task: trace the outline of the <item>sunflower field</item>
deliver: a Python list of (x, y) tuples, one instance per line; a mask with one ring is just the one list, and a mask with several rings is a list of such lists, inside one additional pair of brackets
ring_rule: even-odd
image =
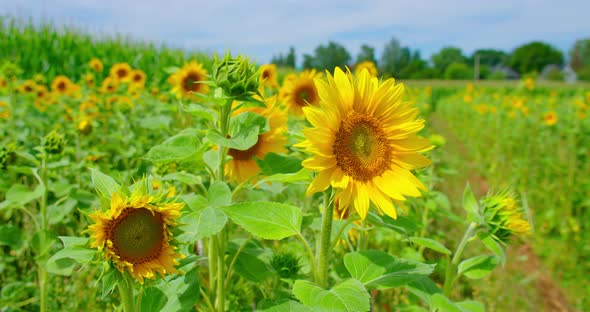
[(583, 311), (590, 307), (590, 252), (588, 228), (590, 200), (590, 90), (589, 85), (546, 85), (531, 78), (512, 83), (475, 83), (403, 82), (381, 77), (371, 62), (324, 72), (278, 68), (272, 64), (258, 65), (245, 56), (192, 54), (120, 38), (99, 40), (74, 32), (0, 22), (0, 109), (0, 311)]

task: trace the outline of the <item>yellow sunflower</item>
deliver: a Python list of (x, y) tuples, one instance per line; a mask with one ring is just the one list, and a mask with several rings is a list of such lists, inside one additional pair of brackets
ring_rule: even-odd
[(557, 123), (558, 119), (557, 113), (553, 111), (546, 112), (543, 118), (545, 124), (549, 126), (553, 126)]
[(143, 71), (139, 70), (133, 70), (131, 73), (131, 77), (130, 79), (132, 84), (136, 86), (137, 87), (142, 87), (145, 85), (146, 79), (146, 75)]
[(126, 271), (143, 284), (144, 278), (155, 279), (157, 272), (163, 277), (167, 274), (179, 273), (175, 267), (180, 263), (176, 260), (184, 257), (173, 244), (173, 236), (171, 229), (177, 224), (176, 219), (181, 215), (180, 210), (184, 207), (183, 203), (165, 202), (162, 195), (155, 196), (149, 195), (143, 190), (137, 190), (128, 197), (123, 194), (112, 193), (109, 211), (97, 211), (87, 215), (94, 223), (87, 228), (91, 236), (91, 247), (103, 251), (105, 259), (110, 261), (121, 272)]
[(378, 71), (376, 65), (371, 61), (363, 61), (365, 62), (358, 63), (355, 68), (355, 74), (358, 75), (362, 72), (363, 69), (367, 69), (369, 73), (372, 77), (377, 77), (378, 75)]
[(206, 94), (209, 90), (209, 86), (203, 82), (207, 80), (207, 71), (203, 68), (202, 64), (197, 63), (195, 60), (186, 64), (168, 79), (168, 80), (173, 86), (172, 92), (179, 98), (183, 98), (187, 99), (194, 98), (194, 93), (199, 93)]
[(265, 64), (260, 67), (260, 75), (259, 80), (262, 86), (263, 85), (272, 88), (277, 88), (278, 86), (277, 75), (277, 68), (275, 64)]
[(5, 77), (0, 77), (0, 90), (5, 89), (7, 87), (8, 83), (8, 82)]
[(103, 70), (103, 64), (100, 59), (96, 58), (92, 58), (90, 62), (89, 63), (90, 68), (96, 72), (102, 72)]
[(60, 76), (55, 77), (51, 85), (52, 92), (57, 95), (70, 95), (75, 92), (77, 91), (77, 86), (67, 77), (62, 75), (58, 75)]
[(49, 99), (50, 95), (47, 87), (43, 85), (37, 85), (36, 88), (36, 96), (37, 100), (42, 101), (46, 101)]
[(101, 85), (101, 92), (105, 94), (109, 94), (113, 93), (117, 90), (118, 86), (118, 81), (115, 79), (111, 77), (108, 77), (104, 79)]
[(228, 153), (232, 158), (226, 165), (226, 172), (231, 180), (240, 183), (255, 178), (261, 171), (254, 158), (264, 159), (266, 155), (271, 152), (278, 153), (283, 153), (287, 151), (285, 147), (287, 142), (285, 137), (287, 117), (285, 112), (276, 105), (277, 97), (273, 96), (265, 100), (265, 107), (250, 107), (238, 109), (233, 113), (236, 115), (246, 112), (252, 112), (263, 116), (267, 118), (269, 123), (269, 131), (259, 135), (255, 145), (246, 150), (229, 149)]
[(279, 93), (281, 98), (282, 102), (286, 104), (292, 114), (296, 116), (303, 116), (303, 112), (302, 108), (306, 106), (317, 106), (320, 100), (314, 79), (321, 77), (321, 74), (316, 72), (315, 70), (306, 70), (298, 75), (294, 74), (287, 76)]
[(5, 119), (7, 119), (10, 115), (10, 109), (8, 103), (0, 100), (0, 118)]
[(84, 80), (85, 84), (89, 87), (93, 87), (95, 84), (95, 78), (93, 74), (89, 73), (88, 73), (84, 75)]
[(19, 88), (21, 93), (26, 94), (32, 94), (36, 89), (36, 83), (32, 80), (26, 80)]
[(127, 82), (130, 80), (131, 74), (132, 69), (129, 64), (125, 63), (118, 63), (114, 65), (113, 65), (110, 70), (110, 76), (114, 79), (119, 82)]
[(306, 140), (296, 145), (303, 148), (314, 155), (303, 162), (303, 167), (319, 172), (308, 188), (307, 194), (322, 192), (331, 185), (338, 190), (337, 197), (340, 206), (345, 209), (352, 204), (363, 220), (368, 213), (370, 202), (374, 204), (379, 212), (396, 218), (397, 214), (391, 199), (395, 200), (400, 206), (407, 196), (421, 196), (420, 189), (425, 190), (425, 186), (412, 174), (411, 170), (428, 166), (432, 161), (419, 153), (432, 149), (428, 140), (416, 135), (424, 126), (424, 120), (416, 119), (419, 112), (411, 103), (401, 100), (405, 89), (401, 84), (394, 85), (394, 78), (381, 82), (364, 70), (355, 79), (349, 71), (345, 73), (337, 67), (333, 76), (328, 73), (327, 81), (316, 79), (320, 100), (319, 107), (309, 106), (303, 108), (306, 117), (313, 127), (302, 130)]

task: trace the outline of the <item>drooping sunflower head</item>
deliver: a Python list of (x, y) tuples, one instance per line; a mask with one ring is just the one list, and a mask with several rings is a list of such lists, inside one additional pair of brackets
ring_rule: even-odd
[(276, 105), (277, 100), (276, 96), (265, 99), (265, 107), (253, 107), (241, 108), (234, 111), (234, 116), (247, 112), (254, 113), (263, 116), (268, 120), (269, 130), (259, 135), (256, 143), (251, 147), (245, 150), (241, 150), (230, 148), (227, 153), (233, 158), (226, 163), (226, 171), (229, 176), (230, 180), (240, 183), (249, 180), (256, 180), (256, 176), (260, 174), (261, 170), (254, 158), (263, 159), (269, 153), (282, 153), (286, 152), (285, 146), (287, 142), (285, 136), (287, 120), (286, 113)]
[(298, 116), (303, 116), (303, 107), (308, 106), (317, 106), (320, 100), (319, 94), (316, 86), (315, 79), (322, 76), (313, 69), (311, 70), (306, 70), (298, 75), (294, 74), (288, 76), (285, 79), (279, 93), (282, 102), (286, 104), (291, 114)]
[(146, 79), (146, 75), (143, 71), (139, 70), (135, 69), (137, 70), (133, 70), (131, 74), (131, 83), (136, 86), (138, 87), (142, 87), (145, 85)]
[(67, 77), (62, 75), (58, 75), (60, 76), (55, 77), (51, 85), (52, 92), (57, 95), (68, 95), (74, 92), (75, 92), (75, 86), (73, 82)]
[(327, 73), (327, 80), (315, 79), (320, 97), (318, 106), (308, 106), (303, 108), (306, 117), (313, 127), (302, 130), (306, 140), (296, 145), (305, 149), (313, 155), (303, 162), (303, 166), (318, 173), (306, 192), (310, 194), (323, 191), (331, 185), (338, 191), (339, 204), (344, 210), (352, 205), (361, 217), (366, 218), (371, 201), (380, 213), (385, 213), (395, 219), (397, 215), (392, 199), (399, 204), (409, 196), (421, 196), (420, 189), (425, 190), (424, 185), (413, 175), (412, 170), (424, 167), (430, 164), (430, 160), (419, 153), (433, 148), (428, 140), (416, 135), (424, 126), (424, 120), (417, 118), (419, 111), (413, 104), (402, 100), (404, 89), (403, 85), (397, 84), (391, 79), (381, 82), (364, 70), (355, 79), (349, 71), (345, 73), (337, 67), (333, 76)]
[(365, 61), (360, 63), (356, 64), (355, 69), (355, 74), (358, 75), (365, 69), (368, 70), (369, 74), (373, 77), (377, 77), (378, 75), (378, 71), (376, 66), (374, 62), (370, 61)]
[(103, 70), (103, 64), (100, 59), (96, 58), (92, 58), (90, 62), (89, 63), (89, 67), (96, 72), (102, 72)]
[(203, 68), (202, 64), (193, 61), (186, 64), (168, 79), (173, 86), (172, 92), (179, 98), (189, 99), (194, 98), (196, 93), (206, 94), (209, 90), (209, 86), (204, 83), (207, 79), (207, 70)]
[(522, 210), (519, 206), (515, 196), (509, 191), (503, 191), (496, 194), (492, 193), (485, 196), (480, 200), (484, 218), (486, 224), (490, 233), (497, 241), (505, 243), (509, 241), (510, 237), (517, 235), (525, 235), (531, 232), (531, 227), (528, 221), (523, 218)]
[(278, 87), (277, 72), (277, 68), (275, 64), (267, 64), (260, 66), (260, 75), (259, 80), (261, 85), (266, 86), (272, 88), (276, 88)]
[(176, 220), (180, 216), (184, 203), (167, 202), (165, 197), (161, 195), (156, 196), (147, 194), (146, 187), (142, 187), (141, 190), (136, 190), (129, 197), (124, 194), (113, 193), (110, 202), (110, 209), (106, 211), (96, 211), (88, 215), (93, 222), (88, 228), (91, 238), (91, 247), (96, 248), (103, 253), (106, 260), (111, 262), (120, 272), (127, 272), (141, 283), (146, 279), (156, 279), (156, 273), (163, 277), (167, 274), (179, 273), (175, 267), (179, 264), (178, 259), (185, 258), (174, 245), (174, 238), (171, 230), (177, 224)]
[(557, 113), (553, 111), (548, 111), (550, 112), (545, 113), (543, 117), (543, 120), (545, 124), (549, 126), (553, 126), (557, 123), (558, 119), (558, 117)]
[(110, 70), (110, 77), (121, 83), (122, 82), (127, 82), (129, 81), (131, 77), (131, 73), (132, 69), (130, 65), (126, 63), (117, 63), (112, 66)]

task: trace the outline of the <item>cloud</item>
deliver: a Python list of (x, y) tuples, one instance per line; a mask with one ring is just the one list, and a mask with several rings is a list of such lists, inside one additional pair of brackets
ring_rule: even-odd
[(403, 44), (422, 51), (424, 56), (428, 56), (444, 46), (452, 45), (460, 47), (468, 53), (478, 48), (497, 48), (509, 50), (520, 44), (533, 40), (543, 40), (567, 50), (575, 40), (590, 33), (590, 23), (586, 15), (590, 8), (590, 2), (585, 0), (555, 1), (544, 0), (450, 1), (426, 0), (383, 0), (365, 1), (333, 0), (292, 0), (280, 1), (262, 0), (252, 1), (128, 0), (0, 0), (0, 13), (38, 20), (50, 20), (57, 24), (75, 25), (83, 30), (95, 33), (124, 33), (138, 39), (162, 42), (180, 48), (222, 52), (227, 49), (248, 54), (263, 62), (269, 61), (273, 55), (286, 52), (289, 46), (295, 46), (299, 54), (312, 52), (317, 45), (333, 40), (340, 42), (353, 54), (357, 53), (361, 44), (366, 43), (376, 47), (378, 52), (393, 35)]

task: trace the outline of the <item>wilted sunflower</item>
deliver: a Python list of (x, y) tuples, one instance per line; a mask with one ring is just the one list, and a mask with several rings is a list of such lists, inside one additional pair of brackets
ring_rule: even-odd
[(285, 112), (279, 109), (276, 104), (278, 98), (274, 96), (265, 100), (265, 107), (251, 107), (239, 109), (234, 112), (234, 116), (245, 112), (252, 112), (263, 116), (268, 119), (269, 127), (269, 131), (259, 135), (256, 144), (246, 150), (229, 149), (227, 154), (233, 157), (226, 165), (226, 171), (232, 181), (243, 182), (256, 177), (261, 171), (254, 158), (263, 159), (269, 152), (282, 153), (286, 152), (285, 146), (287, 142), (285, 137), (287, 117)]
[(143, 71), (139, 70), (133, 70), (131, 73), (131, 80), (130, 78), (131, 83), (137, 87), (144, 87), (146, 80), (146, 75)]
[(7, 119), (10, 115), (10, 111), (8, 103), (0, 100), (0, 118), (5, 119)]
[(550, 112), (545, 113), (543, 119), (545, 124), (549, 126), (553, 126), (557, 123), (558, 119), (557, 113), (553, 111), (548, 111)]
[(129, 64), (125, 63), (117, 63), (112, 66), (110, 70), (110, 77), (121, 83), (123, 82), (127, 82), (130, 80), (131, 74), (132, 69)]
[(179, 273), (175, 267), (179, 264), (177, 260), (184, 257), (173, 244), (173, 237), (171, 228), (177, 224), (176, 219), (180, 216), (184, 203), (166, 202), (163, 195), (153, 196), (146, 193), (147, 186), (133, 192), (129, 198), (125, 194), (112, 193), (109, 211), (97, 211), (87, 215), (95, 222), (88, 227), (92, 241), (90, 246), (104, 252), (105, 259), (110, 261), (121, 272), (126, 271), (143, 284), (144, 278), (155, 279), (157, 272), (163, 277), (167, 274)]
[(32, 80), (26, 80), (19, 88), (21, 93), (26, 94), (32, 94), (36, 89), (36, 83)]
[(303, 116), (303, 112), (302, 108), (309, 105), (313, 106), (317, 106), (320, 100), (314, 79), (320, 77), (321, 73), (316, 73), (315, 69), (310, 70), (306, 70), (298, 75), (294, 74), (287, 76), (279, 93), (281, 98), (282, 102), (286, 104), (292, 114), (296, 116)]
[(173, 86), (172, 92), (179, 98), (194, 98), (194, 93), (199, 93), (206, 94), (209, 90), (209, 86), (203, 82), (207, 80), (207, 71), (203, 68), (202, 64), (193, 61), (186, 64), (169, 78), (169, 81)]
[(355, 79), (349, 71), (345, 73), (337, 67), (333, 76), (328, 73), (326, 81), (319, 79), (315, 80), (320, 96), (319, 107), (309, 106), (303, 108), (306, 117), (313, 127), (302, 130), (307, 140), (296, 145), (303, 148), (314, 155), (303, 162), (303, 167), (319, 172), (308, 188), (307, 194), (322, 192), (331, 185), (339, 191), (337, 198), (344, 209), (352, 204), (362, 219), (366, 217), (371, 201), (380, 211), (396, 219), (397, 214), (391, 198), (400, 204), (408, 196), (421, 196), (420, 189), (425, 190), (425, 186), (412, 174), (411, 170), (428, 166), (431, 161), (420, 153), (432, 148), (428, 140), (416, 135), (424, 126), (424, 120), (416, 119), (419, 112), (411, 103), (402, 101), (404, 87), (400, 84), (394, 85), (394, 78), (381, 82), (364, 70)]
[(362, 72), (363, 69), (367, 69), (369, 73), (372, 77), (377, 77), (378, 75), (378, 71), (376, 65), (371, 61), (365, 61), (360, 63), (356, 64), (355, 69), (355, 74), (358, 75)]
[(90, 62), (89, 63), (90, 68), (96, 72), (102, 72), (103, 68), (103, 64), (100, 59), (96, 58), (92, 58)]
[(77, 89), (76, 85), (67, 77), (62, 75), (58, 75), (60, 76), (55, 77), (51, 85), (52, 92), (57, 95), (69, 95), (75, 92)]
[(277, 88), (278, 86), (277, 73), (277, 68), (275, 64), (267, 64), (260, 66), (260, 75), (259, 80), (261, 85), (266, 86), (272, 88)]
[(109, 94), (113, 93), (117, 90), (118, 86), (118, 81), (111, 77), (108, 77), (104, 79), (101, 85), (101, 92), (105, 94)]

